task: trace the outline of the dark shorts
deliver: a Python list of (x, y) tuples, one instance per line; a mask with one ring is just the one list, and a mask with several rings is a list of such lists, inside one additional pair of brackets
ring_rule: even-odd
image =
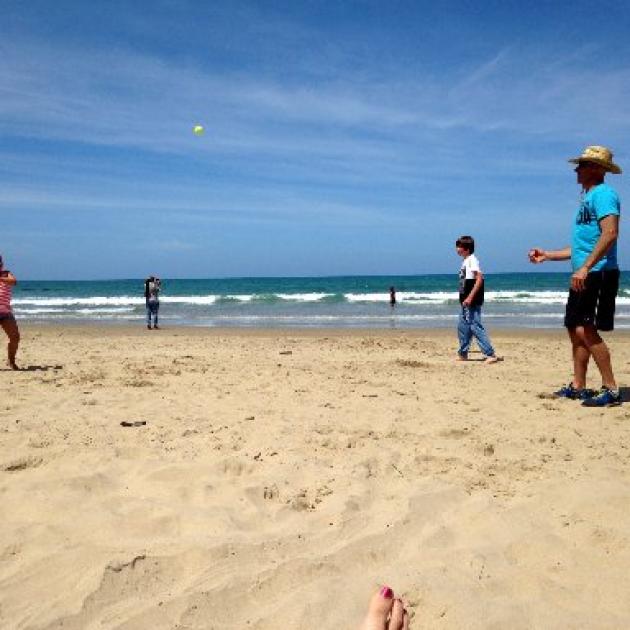
[(15, 317), (14, 317), (13, 313), (0, 313), (0, 321), (15, 321)]
[(570, 290), (566, 307), (564, 324), (566, 328), (572, 329), (580, 326), (591, 325), (602, 331), (611, 331), (614, 327), (615, 302), (618, 290), (620, 270), (608, 270), (606, 271), (598, 271), (589, 273), (586, 279), (585, 290), (578, 292)]

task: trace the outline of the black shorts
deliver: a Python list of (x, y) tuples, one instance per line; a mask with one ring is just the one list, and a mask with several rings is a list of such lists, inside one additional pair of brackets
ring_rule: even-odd
[(564, 324), (566, 328), (572, 329), (579, 326), (592, 325), (603, 331), (611, 331), (614, 327), (615, 302), (618, 290), (620, 273), (618, 269), (612, 270), (591, 272), (587, 276), (584, 290), (578, 292), (570, 290), (566, 307)]

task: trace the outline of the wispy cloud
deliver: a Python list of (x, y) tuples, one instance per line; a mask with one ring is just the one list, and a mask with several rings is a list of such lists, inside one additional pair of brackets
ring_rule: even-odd
[[(485, 132), (501, 130), (525, 134), (574, 133), (589, 126), (607, 129), (628, 128), (630, 119), (616, 104), (630, 97), (630, 69), (589, 69), (556, 62), (549, 67), (532, 50), (505, 49), (473, 68), (458, 82), (451, 71), (444, 77), (406, 77), (404, 71), (387, 81), (358, 83), (347, 75), (302, 85), (277, 79), (262, 80), (238, 72), (217, 74), (202, 68), (130, 52), (88, 52), (78, 57), (71, 52), (39, 45), (5, 44), (0, 76), (0, 131), (17, 136), (111, 146), (133, 147), (156, 152), (188, 152), (341, 155), (391, 158), (391, 143), (429, 141), (432, 132)], [(196, 121), (206, 122), (209, 140), (204, 145), (187, 133)]]

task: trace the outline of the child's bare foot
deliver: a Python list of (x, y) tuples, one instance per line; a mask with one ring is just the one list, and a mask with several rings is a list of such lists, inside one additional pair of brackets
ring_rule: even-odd
[(491, 364), (495, 363), (499, 361), (499, 358), (495, 355), (491, 356), (487, 356), (484, 361), (487, 364)]
[(378, 592), (373, 595), (369, 603), (368, 612), (365, 619), (360, 627), (360, 630), (408, 630), (409, 626), (409, 616), (403, 605), (402, 601), (398, 598), (394, 599), (394, 595), (392, 589), (384, 585)]

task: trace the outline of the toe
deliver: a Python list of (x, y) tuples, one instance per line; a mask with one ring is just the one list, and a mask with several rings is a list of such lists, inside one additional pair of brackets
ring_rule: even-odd
[(387, 630), (402, 630), (405, 610), (402, 600), (396, 597), (393, 604), (389, 624), (387, 627)]
[(394, 601), (394, 595), (392, 589), (387, 586), (383, 586), (380, 590), (373, 595), (370, 601), (366, 618), (361, 627), (361, 630), (387, 630), (387, 620), (392, 608)]

